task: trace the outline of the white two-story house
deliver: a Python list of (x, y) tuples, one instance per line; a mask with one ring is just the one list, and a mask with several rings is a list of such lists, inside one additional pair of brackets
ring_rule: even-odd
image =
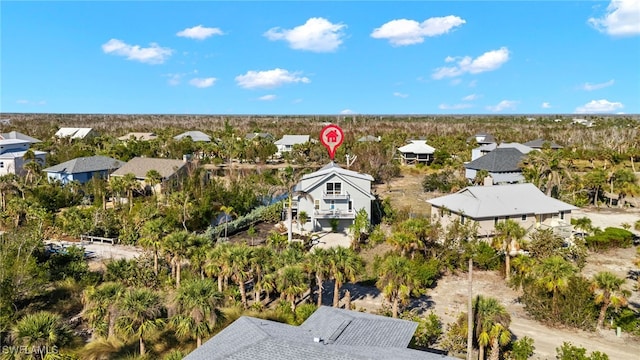
[[(15, 138), (6, 138), (2, 137), (0, 140), (0, 176), (11, 174), (15, 174), (20, 175), (24, 173), (24, 164), (29, 161), (24, 159), (25, 155), (34, 141)], [(34, 161), (38, 162), (42, 166), (44, 166), (46, 158), (46, 152), (40, 151), (33, 151), (35, 157)]]
[(371, 222), (371, 203), (375, 198), (371, 192), (371, 184), (374, 180), (372, 176), (345, 169), (333, 162), (331, 162), (317, 171), (304, 175), (296, 186), (295, 190), (310, 195), (311, 199), (307, 199), (302, 196), (297, 197), (297, 215), (303, 211), (307, 213), (312, 225), (304, 227), (307, 229), (311, 228), (311, 231), (332, 231), (332, 221), (336, 224), (339, 231), (347, 229), (354, 221), (356, 213), (362, 208), (366, 211)]

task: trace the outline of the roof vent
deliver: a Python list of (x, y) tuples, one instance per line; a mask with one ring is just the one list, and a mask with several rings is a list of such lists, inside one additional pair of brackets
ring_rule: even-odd
[(315, 343), (319, 343), (323, 340), (319, 337), (314, 337), (313, 340)]

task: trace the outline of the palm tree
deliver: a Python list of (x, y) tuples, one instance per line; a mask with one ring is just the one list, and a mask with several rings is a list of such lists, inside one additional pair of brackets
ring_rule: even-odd
[(252, 256), (252, 252), (250, 248), (245, 245), (236, 245), (230, 248), (229, 259), (230, 272), (237, 283), (240, 291), (242, 304), (245, 310), (248, 306), (246, 291), (246, 281), (250, 278), (251, 274), (250, 260)]
[(209, 251), (212, 247), (212, 243), (210, 238), (204, 235), (194, 235), (189, 237), (188, 242), (188, 247), (186, 252), (186, 256), (189, 260), (190, 265), (199, 273), (201, 279), (205, 279), (205, 273), (204, 269), (207, 259), (207, 255)]
[(162, 240), (167, 232), (165, 220), (161, 218), (156, 218), (145, 222), (140, 231), (141, 238), (139, 240), (140, 245), (153, 251), (154, 261), (154, 273), (157, 277), (159, 271), (158, 264), (159, 253), (162, 246)]
[(202, 338), (211, 335), (216, 327), (220, 323), (221, 313), (218, 308), (223, 304), (223, 295), (217, 291), (214, 282), (209, 279), (200, 279), (186, 282), (177, 291), (173, 300), (173, 305), (175, 309), (176, 313), (171, 319), (170, 323), (176, 331), (176, 335), (180, 338), (195, 338), (197, 347), (200, 347), (202, 343)]
[(17, 188), (16, 183), (17, 185), (17, 177), (13, 174), (8, 174), (0, 176), (0, 211), (5, 211), (7, 204), (7, 197), (8, 193), (16, 190)]
[(91, 327), (101, 336), (111, 339), (115, 334), (115, 324), (118, 314), (118, 305), (125, 291), (124, 285), (113, 282), (106, 282), (97, 287), (90, 287), (85, 290), (83, 296), (84, 308), (83, 315), (88, 321)]
[(524, 160), (524, 173), (529, 174), (527, 179), (535, 184), (535, 185), (544, 189), (547, 196), (551, 196), (554, 189), (558, 189), (561, 185), (563, 179), (569, 177), (567, 168), (563, 160), (560, 152), (553, 150), (548, 149), (539, 151), (531, 151)]
[(154, 196), (155, 197), (157, 197), (156, 186), (162, 182), (162, 176), (157, 170), (153, 169), (152, 169), (148, 171), (147, 172), (145, 176), (145, 181), (147, 182), (151, 189)]
[(504, 329), (508, 329), (511, 320), (508, 312), (504, 306), (500, 304), (498, 300), (494, 298), (478, 295), (473, 302), (474, 333), (479, 349), (479, 359), (484, 360), (485, 349), (491, 342), (491, 338), (490, 333), (495, 324), (500, 324)]
[(252, 255), (250, 259), (250, 265), (253, 276), (254, 290), (254, 304), (257, 304), (261, 302), (261, 294), (263, 290), (262, 286), (263, 284), (263, 278), (265, 274), (271, 272), (273, 268), (274, 253), (272, 249), (268, 247), (260, 246), (252, 249)]
[(326, 249), (322, 248), (315, 247), (313, 252), (309, 253), (307, 259), (307, 263), (310, 270), (315, 274), (315, 278), (317, 287), (317, 305), (320, 306), (322, 305), (323, 284), (326, 279), (330, 274), (329, 270), (330, 264), (330, 259), (331, 251)]
[(511, 341), (512, 333), (501, 324), (498, 323), (493, 325), (489, 333), (489, 343), (491, 346), (490, 354), (489, 358), (492, 360), (499, 360), (500, 356), (500, 347), (508, 345)]
[(329, 272), (334, 282), (333, 307), (339, 307), (340, 294), (340, 290), (344, 282), (349, 281), (355, 281), (356, 275), (362, 271), (363, 267), (363, 260), (359, 257), (355, 251), (341, 247), (337, 247), (335, 248), (331, 248), (329, 255)]
[(522, 291), (523, 286), (531, 280), (531, 275), (535, 265), (536, 265), (536, 260), (530, 256), (526, 255), (517, 255), (513, 260), (512, 265), (514, 269), (514, 276), (511, 280), (511, 285), (518, 288)]
[(304, 272), (301, 266), (297, 265), (289, 265), (281, 269), (278, 274), (276, 279), (277, 289), (291, 304), (291, 309), (295, 314), (296, 306), (296, 298), (304, 293), (308, 288), (307, 280)]
[(165, 322), (161, 317), (163, 310), (160, 297), (158, 294), (148, 289), (130, 289), (124, 295), (119, 305), (119, 309), (121, 314), (116, 321), (116, 332), (120, 334), (125, 340), (132, 336), (136, 336), (139, 342), (140, 356), (146, 355), (145, 340), (151, 335), (163, 327)]
[(222, 292), (225, 288), (227, 280), (231, 273), (230, 270), (230, 248), (233, 246), (229, 243), (219, 243), (214, 248), (207, 252), (207, 259), (204, 268), (205, 274), (208, 276), (216, 276), (217, 278), (218, 291)]
[(579, 218), (572, 218), (571, 221), (572, 225), (577, 229), (582, 231), (582, 239), (584, 239), (584, 233), (588, 233), (592, 231), (593, 228), (591, 219), (587, 217), (583, 217)]
[(495, 227), (498, 234), (493, 239), (493, 245), (501, 249), (505, 255), (505, 277), (507, 282), (509, 282), (511, 273), (510, 264), (512, 245), (514, 241), (517, 242), (521, 241), (526, 232), (518, 223), (508, 218), (506, 221), (498, 223)]
[(402, 231), (398, 232), (394, 232), (391, 236), (387, 238), (387, 242), (400, 252), (402, 256), (406, 256), (409, 251), (413, 259), (416, 251), (422, 250), (424, 248), (423, 244), (416, 235), (408, 232)]
[(187, 254), (189, 247), (190, 237), (192, 236), (188, 231), (180, 230), (170, 234), (163, 239), (162, 247), (163, 251), (169, 256), (172, 269), (172, 275), (175, 274), (176, 283), (176, 287), (180, 287), (181, 273), (182, 261)]
[(221, 206), (220, 208), (221, 214), (223, 218), (221, 219), (224, 221), (225, 225), (225, 240), (227, 240), (228, 230), (228, 224), (230, 220), (231, 220), (233, 215), (237, 215), (236, 214), (233, 207), (229, 206)]
[(65, 325), (60, 315), (44, 311), (26, 315), (19, 320), (12, 329), (10, 336), (15, 346), (23, 346), (30, 350), (35, 351), (43, 359), (47, 350), (56, 347), (60, 347), (70, 342), (72, 338), (71, 330)]
[(125, 186), (123, 178), (120, 176), (111, 176), (108, 183), (108, 187), (111, 193), (114, 198), (117, 196), (117, 201), (118, 202), (114, 201), (114, 205), (116, 204), (120, 207), (122, 194), (125, 190)]
[(547, 291), (552, 293), (552, 306), (554, 315), (557, 315), (557, 295), (567, 289), (571, 277), (575, 274), (576, 270), (572, 265), (560, 256), (555, 255), (543, 260), (541, 264), (536, 268), (535, 272), (537, 276), (537, 284), (544, 287)]
[(140, 184), (133, 173), (128, 173), (122, 178), (123, 182), (123, 187), (126, 192), (129, 205), (129, 212), (131, 212), (133, 207), (133, 195), (134, 191), (140, 190)]
[(622, 289), (622, 285), (626, 282), (624, 278), (620, 278), (610, 272), (604, 271), (596, 274), (592, 281), (592, 290), (596, 292), (595, 300), (596, 304), (602, 304), (597, 322), (597, 329), (601, 329), (603, 325), (607, 310), (611, 305), (615, 308), (626, 305), (628, 296), (630, 296), (630, 291)]
[(392, 314), (393, 318), (398, 318), (398, 313), (399, 303), (408, 300), (411, 294), (416, 288), (420, 286), (420, 282), (416, 276), (410, 260), (403, 256), (394, 254), (386, 257), (382, 263), (378, 272), (378, 278), (376, 285), (383, 293), (386, 299), (392, 303)]

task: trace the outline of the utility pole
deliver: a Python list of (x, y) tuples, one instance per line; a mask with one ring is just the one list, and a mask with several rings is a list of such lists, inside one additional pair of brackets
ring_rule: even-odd
[(467, 355), (466, 359), (471, 360), (472, 358), (473, 346), (472, 342), (473, 338), (473, 307), (472, 303), (473, 301), (472, 278), (473, 259), (470, 256), (468, 267), (468, 320), (467, 324), (468, 328), (467, 341)]

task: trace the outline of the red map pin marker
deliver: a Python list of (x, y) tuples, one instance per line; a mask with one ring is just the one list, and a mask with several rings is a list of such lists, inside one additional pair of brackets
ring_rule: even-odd
[(329, 124), (322, 129), (320, 135), (320, 140), (323, 145), (327, 148), (331, 160), (333, 160), (335, 156), (335, 152), (338, 147), (343, 143), (344, 138), (344, 134), (342, 129), (338, 126), (334, 124)]

